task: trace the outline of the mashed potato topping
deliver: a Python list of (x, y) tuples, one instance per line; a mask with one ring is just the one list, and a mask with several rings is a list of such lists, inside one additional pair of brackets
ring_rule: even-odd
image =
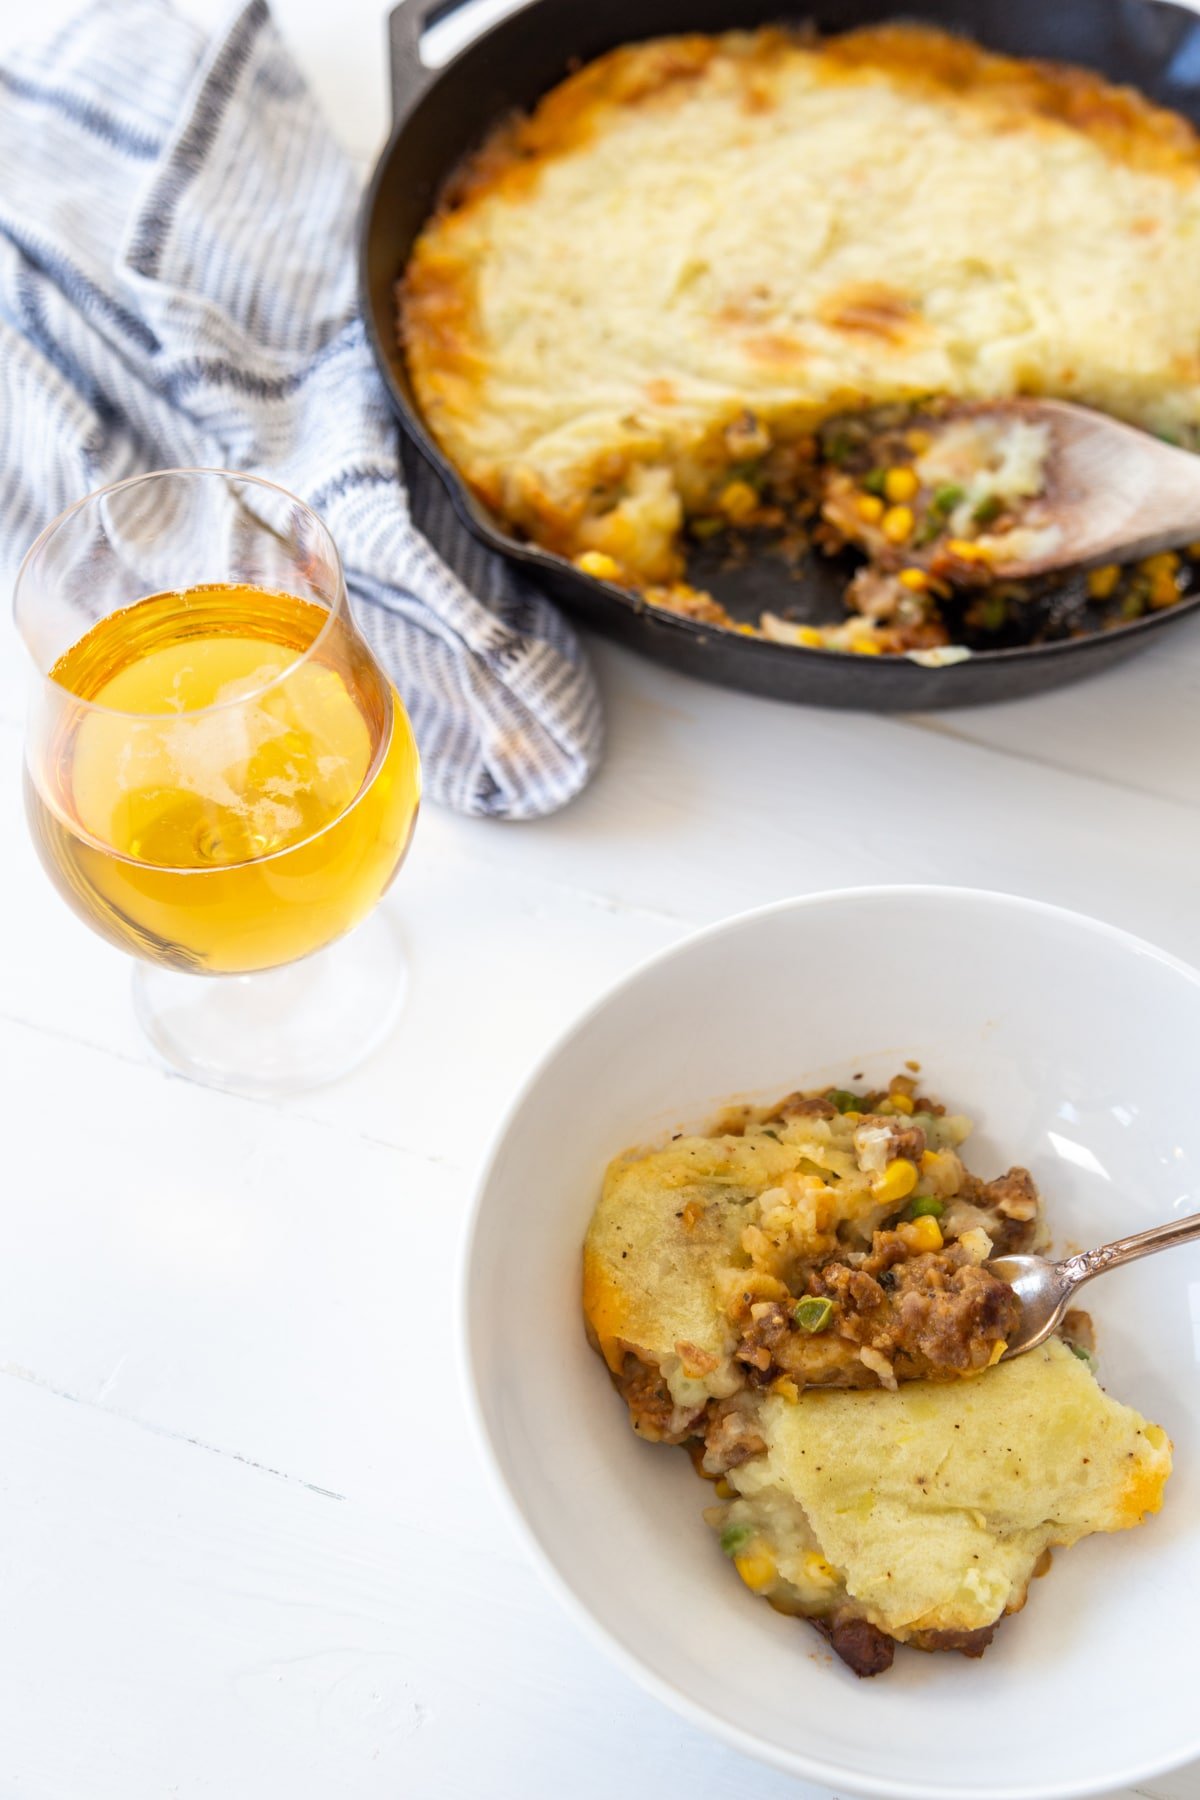
[(401, 293), (401, 326), (415, 389), (429, 426), (468, 482), (511, 527), (607, 576), (703, 618), (706, 601), (683, 582), (683, 530), (691, 520), (752, 515), (767, 477), (777, 493), (801, 475), (814, 430), (836, 413), (930, 396), (981, 398), (1031, 393), (1075, 399), (1191, 443), (1200, 420), (1200, 147), (1186, 122), (1084, 70), (1014, 61), (918, 25), (885, 25), (818, 42), (778, 30), (666, 39), (620, 48), (577, 71), (525, 116), (496, 131), (462, 172), (416, 243)]
[[(888, 1386), (918, 1376), (947, 1380), (993, 1364), (1018, 1316), (1012, 1292), (980, 1266), (989, 1255), (1034, 1246), (1040, 1230), (1037, 1194), (1026, 1171), (1017, 1168), (987, 1185), (970, 1173), (957, 1152), (971, 1126), (916, 1090), (914, 1078), (898, 1074), (887, 1091), (790, 1096), (777, 1106), (731, 1112), (715, 1136), (682, 1136), (661, 1149), (614, 1160), (584, 1248), (584, 1301), (590, 1330), (616, 1377), (637, 1386), (634, 1423), (644, 1435), (670, 1439), (689, 1434), (697, 1409), (750, 1385)], [(795, 1308), (817, 1309), (805, 1329), (796, 1328)]]
[(1095, 1532), (1119, 1530), (1159, 1507), (1171, 1453), (1164, 1433), (1104, 1394), (1093, 1377), (1090, 1329), (1084, 1315), (1069, 1315), (1061, 1337), (1008, 1363), (1000, 1360), (1020, 1318), (1020, 1301), (985, 1266), (989, 1258), (1045, 1243), (1037, 1189), (1021, 1167), (983, 1182), (959, 1154), (971, 1127), (899, 1074), (885, 1090), (793, 1094), (777, 1106), (733, 1108), (710, 1134), (680, 1135), (657, 1150), (632, 1152), (612, 1162), (584, 1244), (583, 1303), (586, 1326), (643, 1438), (688, 1446), (701, 1473), (717, 1482), (722, 1503), (705, 1514), (745, 1583), (780, 1610), (812, 1617), (858, 1674), (886, 1667), (896, 1641), (979, 1654), (1002, 1615), (1018, 1610), (1047, 1550)]
[(1045, 1552), (1091, 1534), (1133, 1527), (1158, 1506), (1171, 1459), (1163, 1432), (1105, 1394), (1084, 1364), (1057, 1339), (966, 1385), (905, 1384), (896, 1394), (807, 1393), (794, 1405), (775, 1397), (764, 1401), (758, 1416), (766, 1451), (728, 1474), (738, 1498), (711, 1511), (710, 1522), (721, 1534), (736, 1533), (739, 1553), (769, 1558), (774, 1571), (762, 1590), (787, 1609), (818, 1604), (823, 1614), (853, 1604), (858, 1614), (896, 1640), (936, 1648), (937, 1633), (989, 1634), (999, 1618), (1022, 1607), (1030, 1580)]

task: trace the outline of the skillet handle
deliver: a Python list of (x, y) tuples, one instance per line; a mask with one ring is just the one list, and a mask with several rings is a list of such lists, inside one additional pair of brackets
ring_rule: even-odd
[(458, 9), (464, 0), (400, 0), (389, 16), (392, 116), (393, 126), (409, 113), (437, 73), (423, 62), (421, 52), (422, 39), (429, 28)]

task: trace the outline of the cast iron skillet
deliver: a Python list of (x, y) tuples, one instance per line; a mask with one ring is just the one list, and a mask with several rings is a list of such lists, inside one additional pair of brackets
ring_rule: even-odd
[[(933, 670), (901, 658), (870, 658), (783, 646), (709, 627), (656, 610), (612, 585), (587, 577), (565, 560), (509, 536), (463, 483), (422, 422), (395, 339), (395, 284), (446, 175), (496, 120), (515, 107), (527, 107), (576, 64), (628, 40), (692, 30), (711, 32), (792, 18), (831, 32), (898, 16), (915, 17), (962, 32), (1001, 52), (1078, 62), (1135, 87), (1200, 124), (1200, 17), (1167, 0), (586, 0), (534, 0), (493, 25), (439, 72), (421, 61), (421, 37), (430, 25), (452, 13), (461, 0), (401, 0), (390, 19), (394, 128), (366, 195), (360, 236), (360, 287), (368, 332), (393, 405), (411, 442), (442, 479), (459, 514), (478, 539), (525, 568), (549, 594), (587, 621), (657, 659), (714, 682), (790, 700), (877, 710), (925, 710), (1035, 694), (1123, 659), (1200, 606), (1200, 593), (1134, 622), (1079, 638), (978, 653), (965, 662)], [(766, 558), (745, 570), (738, 592), (716, 586), (732, 613), (753, 620), (767, 604), (827, 619), (841, 613), (817, 568), (801, 585)]]

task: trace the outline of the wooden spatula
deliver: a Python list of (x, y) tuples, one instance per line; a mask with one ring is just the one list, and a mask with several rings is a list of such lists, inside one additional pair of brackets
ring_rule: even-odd
[(1025, 535), (1012, 560), (990, 559), (991, 574), (1007, 579), (1021, 579), (1069, 566), (1129, 562), (1200, 538), (1200, 456), (1173, 446), (1100, 413), (1069, 403), (1053, 400), (1021, 399), (986, 403), (976, 409), (996, 418), (1019, 418), (1048, 427), (1051, 441), (1044, 472), (1044, 492), (1029, 504), (1029, 522), (1058, 528)]

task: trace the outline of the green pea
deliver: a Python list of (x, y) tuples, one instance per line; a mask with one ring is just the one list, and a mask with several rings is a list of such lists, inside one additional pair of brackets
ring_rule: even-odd
[(936, 489), (932, 497), (932, 506), (942, 513), (948, 513), (953, 510), (964, 497), (965, 491), (960, 485), (952, 483), (940, 484)]
[(994, 521), (1004, 509), (1003, 504), (999, 497), (993, 494), (982, 498), (975, 507), (972, 514), (974, 522), (981, 525), (985, 525)]
[(885, 497), (885, 489), (886, 471), (881, 468), (874, 468), (861, 478), (861, 486), (867, 492), (881, 498)]
[(939, 1218), (943, 1215), (945, 1208), (943, 1200), (927, 1195), (916, 1195), (911, 1201), (906, 1211), (909, 1218), (914, 1219), (926, 1216)]
[(824, 1097), (842, 1113), (866, 1110), (863, 1098), (846, 1090), (831, 1089), (826, 1092)]
[(765, 473), (761, 464), (761, 459), (755, 458), (732, 464), (728, 471), (728, 479), (744, 481), (760, 492), (765, 478)]
[(1095, 1369), (1095, 1361), (1090, 1352), (1084, 1346), (1070, 1341), (1067, 1346), (1076, 1357), (1087, 1365), (1091, 1369)]
[(827, 1298), (809, 1297), (801, 1299), (796, 1305), (793, 1315), (795, 1322), (803, 1331), (814, 1335), (824, 1331), (829, 1327), (833, 1314), (833, 1302)]
[(728, 1556), (732, 1557), (742, 1550), (755, 1534), (753, 1527), (743, 1524), (731, 1524), (722, 1530), (719, 1540), (722, 1551)]

